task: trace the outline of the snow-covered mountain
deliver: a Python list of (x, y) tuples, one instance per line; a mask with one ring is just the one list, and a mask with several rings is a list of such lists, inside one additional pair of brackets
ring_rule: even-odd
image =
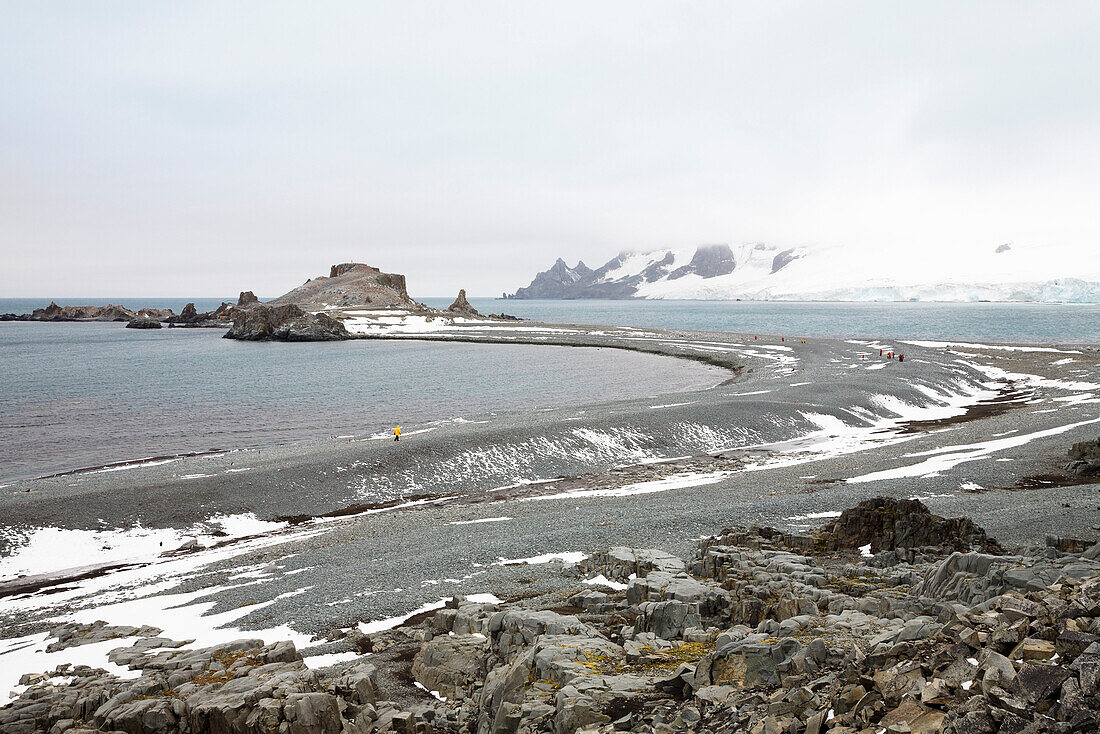
[(1100, 257), (1076, 258), (1055, 256), (1046, 248), (1003, 245), (978, 253), (931, 256), (925, 253), (888, 251), (863, 256), (842, 248), (780, 248), (765, 244), (750, 244), (732, 248), (724, 244), (640, 253), (622, 253), (595, 271), (581, 262), (571, 268), (560, 258), (549, 270), (539, 273), (528, 287), (518, 289), (510, 298), (637, 298), (660, 299), (834, 301), (999, 301), (1100, 302)]

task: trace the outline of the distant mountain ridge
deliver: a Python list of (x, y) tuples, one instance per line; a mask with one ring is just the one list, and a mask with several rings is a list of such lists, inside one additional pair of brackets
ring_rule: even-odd
[(704, 245), (693, 249), (667, 249), (641, 253), (623, 252), (595, 270), (580, 261), (572, 268), (560, 257), (551, 268), (536, 275), (531, 283), (504, 298), (531, 299), (633, 299), (840, 301), (952, 301), (1100, 302), (1100, 267), (1096, 263), (1052, 257), (1044, 248), (1001, 245), (984, 252), (954, 257), (948, 262), (917, 252), (887, 250), (862, 257), (840, 248), (780, 248), (763, 242), (731, 247), (725, 244)]

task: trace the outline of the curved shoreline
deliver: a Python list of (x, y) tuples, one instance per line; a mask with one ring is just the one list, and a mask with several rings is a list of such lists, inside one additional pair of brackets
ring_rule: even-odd
[[(528, 397), (516, 387), (509, 387), (512, 381), (550, 386), (554, 372), (536, 365), (575, 362), (577, 357), (519, 354), (528, 347), (586, 347), (597, 350), (613, 346), (602, 344), (547, 343), (532, 339), (517, 343), (516, 351), (494, 359), (484, 351), (509, 342), (471, 339), (416, 339), (425, 349), (416, 358), (437, 361), (431, 355), (443, 347), (433, 348), (426, 342), (439, 341), (475, 347), (443, 355), (442, 365), (469, 361), (472, 370), (484, 359), (505, 369), (491, 373), (492, 384), (468, 401), (463, 391), (448, 390), (440, 413), (427, 401), (405, 405), (405, 398), (413, 399), (433, 386), (415, 370), (385, 373), (379, 387), (369, 394), (384, 402), (378, 417), (369, 408), (360, 420), (344, 408), (332, 422), (326, 421), (321, 402), (300, 416), (276, 413), (271, 424), (266, 423), (267, 412), (257, 400), (247, 401), (243, 411), (226, 402), (203, 421), (203, 430), (179, 432), (183, 422), (175, 420), (175, 414), (182, 416), (185, 404), (167, 415), (169, 429), (160, 431), (156, 441), (137, 439), (133, 446), (126, 435), (114, 439), (97, 453), (92, 442), (87, 442), (64, 460), (40, 462), (44, 470), (35, 471), (33, 467), (0, 477), (0, 489), (25, 483), (91, 473), (130, 470), (144, 465), (239, 451), (263, 450), (298, 445), (319, 445), (353, 437), (364, 438), (389, 426), (386, 415), (409, 408), (409, 414), (399, 421), (407, 431), (427, 430), (450, 421), (478, 420), (488, 415), (522, 413), (562, 404), (580, 407), (638, 398), (649, 394), (676, 394), (719, 385), (728, 379), (728, 367), (720, 360), (694, 360), (701, 368), (685, 370), (671, 362), (649, 364), (643, 357), (628, 361), (593, 352), (579, 361), (581, 366), (588, 366), (580, 395), (572, 396), (568, 386), (540, 388), (537, 398)], [(357, 369), (362, 360), (374, 360), (370, 353), (379, 349), (382, 369), (400, 357), (384, 357), (403, 353), (378, 346), (374, 349), (345, 351), (333, 366), (326, 393), (346, 392), (339, 370)], [(679, 354), (658, 349), (623, 349), (648, 357), (686, 358)], [(631, 384), (615, 378), (619, 365), (623, 372), (642, 378)], [(515, 359), (531, 364), (508, 369), (508, 361)], [(288, 352), (277, 361), (295, 360)], [(232, 427), (227, 423), (230, 414), (235, 416)], [(720, 373), (708, 371), (713, 367), (724, 371)], [(286, 349), (285, 344), (267, 348)], [(394, 388), (398, 397), (388, 398)]]
[[(674, 400), (639, 398), (534, 411), (520, 410), (494, 414), (489, 422), (430, 423), (406, 432), (401, 443), (394, 447), (372, 435), (316, 440), (170, 459), (163, 465), (125, 464), (127, 471), (62, 475), (76, 484), (54, 478), (23, 482), (3, 500), (12, 522), (82, 526), (89, 515), (112, 517), (122, 527), (133, 522), (184, 527), (214, 512), (229, 514), (252, 511), (262, 518), (318, 517), (350, 507), (383, 503), (433, 492), (437, 486), (477, 493), (514, 483), (591, 474), (639, 462), (711, 454), (750, 445), (800, 446), (805, 438), (823, 431), (819, 421), (874, 427), (875, 415), (890, 415), (870, 398), (880, 394), (897, 405), (930, 403), (965, 368), (973, 382), (987, 379), (976, 369), (907, 362), (903, 368), (895, 362), (860, 362), (854, 355), (875, 353), (869, 342), (813, 340), (803, 344), (735, 334), (584, 327), (567, 327), (572, 333), (516, 334), (506, 327), (493, 334), (370, 335), (374, 339), (614, 348), (699, 361), (741, 371), (737, 383), (678, 393)], [(169, 493), (177, 505), (171, 514), (148, 508), (144, 498)], [(941, 426), (934, 410), (927, 421), (911, 420), (909, 432), (916, 436)], [(106, 497), (123, 497), (139, 510), (118, 514)], [(974, 408), (965, 398), (955, 414), (974, 409), (993, 416), (1005, 407)], [(999, 360), (1017, 356), (1013, 352), (994, 351)], [(88, 508), (74, 504), (79, 496), (90, 500)], [(47, 497), (49, 506), (69, 509), (40, 509)]]
[[(722, 358), (746, 363), (738, 383), (682, 394), (672, 401), (655, 397), (501, 416), (489, 424), (451, 424), (400, 442), (364, 439), (319, 446), (254, 451), (79, 478), (75, 488), (60, 480), (41, 481), (33, 494), (0, 495), (3, 516), (78, 531), (105, 517), (118, 527), (184, 527), (212, 513), (251, 512), (288, 523), (223, 539), (208, 533), (201, 544), (152, 549), (144, 558), (78, 580), (65, 573), (22, 580), (37, 592), (0, 598), (0, 618), (13, 635), (41, 634), (76, 609), (82, 619), (121, 623), (137, 608), (150, 624), (167, 614), (182, 615), (200, 640), (221, 635), (308, 639), (324, 654), (326, 634), (363, 623), (375, 627), (449, 596), (492, 592), (503, 598), (523, 598), (563, 587), (550, 557), (578, 557), (616, 544), (683, 554), (695, 539), (734, 524), (764, 523), (786, 531), (805, 531), (867, 497), (919, 498), (942, 516), (968, 515), (1005, 543), (1041, 542), (1045, 532), (1092, 540), (1100, 518), (1092, 485), (1044, 483), (1060, 471), (1067, 445), (1096, 435), (1100, 423), (1100, 354), (1084, 354), (1065, 365), (1057, 354), (914, 347), (904, 364), (877, 358), (877, 345), (814, 339), (782, 350), (738, 335), (665, 334), (665, 349), (723, 349)], [(203, 463), (221, 473), (185, 482), (181, 477)]]

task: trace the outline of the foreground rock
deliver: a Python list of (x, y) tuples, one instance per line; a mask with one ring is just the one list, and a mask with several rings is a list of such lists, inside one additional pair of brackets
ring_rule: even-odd
[(252, 341), (330, 341), (353, 338), (341, 322), (323, 313), (313, 314), (306, 313), (293, 304), (275, 307), (267, 305), (255, 305), (239, 312), (225, 338)]
[[(158, 629), (62, 628), (53, 632), (61, 646), (123, 634), (146, 636), (111, 653), (112, 661), (142, 672), (136, 680), (120, 680), (102, 671), (62, 669), (24, 679), (31, 687), (0, 713), (0, 730), (7, 732), (117, 731), (201, 734), (229, 732), (602, 732), (903, 733), (1094, 732), (1100, 721), (1100, 544), (1082, 553), (1061, 553), (1065, 538), (1007, 553), (972, 523), (940, 519), (918, 503), (879, 499), (861, 504), (818, 533), (796, 536), (765, 527), (731, 528), (701, 542), (688, 562), (659, 550), (611, 548), (563, 570), (578, 583), (569, 592), (496, 604), (453, 598), (444, 608), (368, 638), (355, 629), (342, 644), (370, 655), (319, 671), (307, 670), (292, 645), (245, 640), (196, 652), (155, 637)], [(868, 557), (848, 549), (860, 542), (887, 549)], [(948, 527), (964, 531), (955, 537), (939, 533)], [(962, 550), (960, 537), (977, 545)]]

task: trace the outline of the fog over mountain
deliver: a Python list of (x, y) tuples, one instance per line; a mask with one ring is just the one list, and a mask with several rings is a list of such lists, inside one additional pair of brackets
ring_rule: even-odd
[(1016, 247), (1006, 242), (981, 254), (961, 252), (946, 259), (919, 252), (881, 257), (857, 257), (852, 249), (800, 247), (782, 249), (761, 242), (732, 248), (724, 244), (646, 252), (623, 252), (596, 270), (579, 261), (573, 268), (559, 258), (551, 268), (537, 275), (532, 282), (507, 298), (644, 298), (648, 299), (878, 301), (989, 301), (1100, 302), (1100, 258), (1074, 259), (1069, 253), (1059, 257), (1046, 248)]

